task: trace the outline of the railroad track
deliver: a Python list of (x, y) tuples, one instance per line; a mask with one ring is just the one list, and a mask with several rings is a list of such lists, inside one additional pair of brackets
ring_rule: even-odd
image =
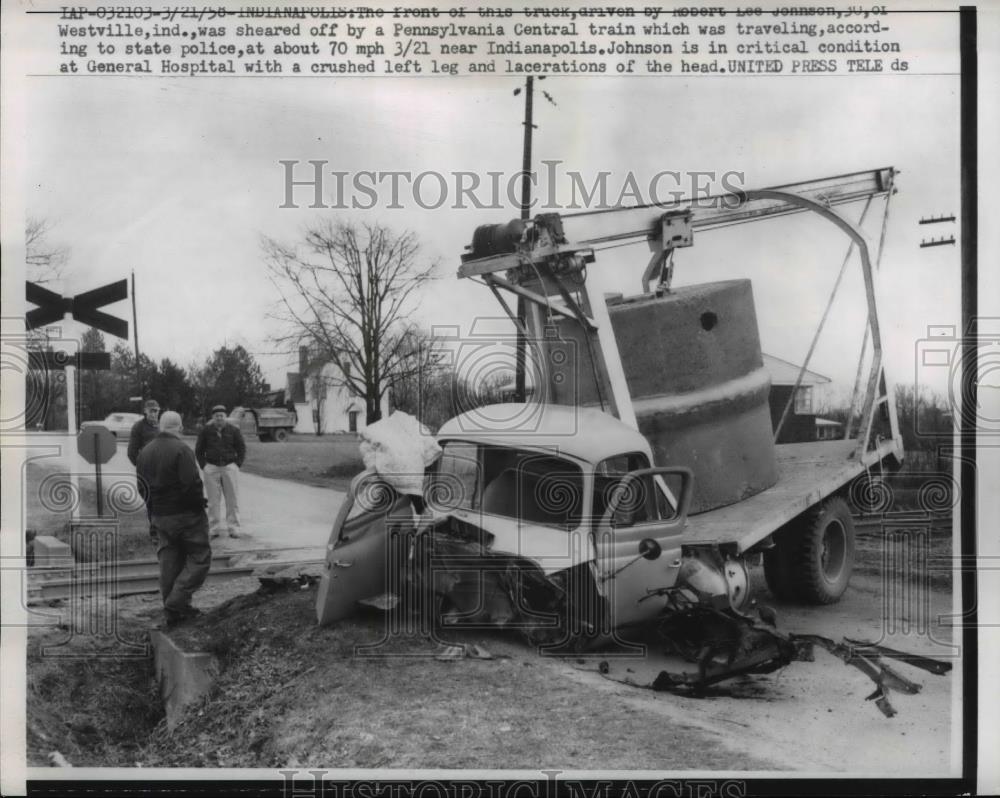
[[(159, 592), (159, 565), (156, 559), (145, 559), (96, 563), (80, 563), (71, 568), (41, 568), (28, 570), (28, 603), (37, 603), (95, 594), (113, 598), (128, 595)], [(207, 582), (220, 582), (257, 575), (265, 571), (277, 571), (300, 566), (310, 566), (322, 563), (323, 558), (296, 556), (292, 552), (317, 554), (322, 548), (314, 546), (282, 549), (254, 549), (215, 554), (212, 559)], [(886, 529), (913, 527), (939, 530), (951, 527), (952, 517), (914, 512), (874, 516), (854, 516), (855, 529), (862, 534), (871, 534)]]
[[(80, 563), (71, 568), (42, 568), (28, 570), (28, 604), (91, 595), (100, 595), (111, 598), (159, 591), (159, 563), (154, 559), (93, 563)], [(231, 552), (212, 556), (207, 582), (220, 582), (257, 575), (264, 571), (312, 565), (323, 561), (312, 558), (283, 558), (279, 556), (283, 551), (294, 551), (300, 549), (280, 550), (268, 549)], [(316, 546), (301, 550), (316, 551)]]

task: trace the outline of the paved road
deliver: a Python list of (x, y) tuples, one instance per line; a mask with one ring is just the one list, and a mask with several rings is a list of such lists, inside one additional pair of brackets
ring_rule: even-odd
[[(310, 550), (297, 552), (296, 557), (310, 558), (322, 556), (336, 514), (345, 497), (343, 492), (242, 473), (240, 477), (240, 511), (243, 536), (240, 540), (225, 539), (212, 543), (215, 548), (238, 550), (258, 548), (301, 548)], [(126, 443), (121, 441), (115, 456), (101, 469), (107, 484), (116, 481), (134, 479), (134, 469), (126, 457)], [(80, 473), (93, 475), (94, 467), (80, 460), (76, 467)], [(58, 460), (45, 458), (38, 462), (55, 464)], [(184, 440), (193, 447), (195, 442), (192, 438)], [(40, 447), (31, 454), (43, 454)]]

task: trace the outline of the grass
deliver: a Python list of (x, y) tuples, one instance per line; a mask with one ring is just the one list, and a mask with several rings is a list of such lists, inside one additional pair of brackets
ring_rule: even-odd
[[(46, 466), (29, 462), (26, 467), (26, 481), (24, 503), (25, 527), (39, 535), (51, 535), (71, 545), (76, 560), (85, 562), (97, 559), (123, 560), (156, 558), (155, 550), (149, 538), (149, 525), (144, 504), (134, 493), (134, 481), (131, 488), (126, 481), (104, 485), (110, 495), (121, 497), (114, 500), (118, 507), (104, 506), (104, 518), (113, 529), (117, 523), (113, 546), (100, 553), (87, 546), (79, 546), (78, 541), (73, 539), (68, 521), (68, 509), (64, 500), (68, 495), (66, 474), (57, 466)], [(81, 517), (89, 518), (97, 515), (96, 483), (88, 479), (81, 479), (79, 513)]]
[(364, 466), (359, 453), (359, 437), (353, 434), (319, 436), (293, 435), (284, 443), (263, 443), (253, 439), (247, 439), (247, 455), (243, 468), (245, 472), (269, 478), (284, 479), (309, 485), (346, 491), (352, 478), (363, 470)]

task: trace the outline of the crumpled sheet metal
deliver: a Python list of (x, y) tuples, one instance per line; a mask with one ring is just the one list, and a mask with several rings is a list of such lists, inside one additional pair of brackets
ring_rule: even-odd
[[(606, 657), (596, 667), (604, 678), (655, 690), (695, 694), (714, 684), (746, 674), (765, 674), (784, 668), (794, 661), (813, 661), (817, 645), (869, 677), (875, 683), (875, 690), (868, 697), (887, 718), (897, 714), (890, 701), (891, 690), (915, 695), (922, 688), (885, 662), (887, 657), (941, 676), (951, 670), (950, 663), (885, 647), (870, 642), (846, 639), (840, 643), (818, 635), (784, 634), (773, 628), (774, 612), (758, 613), (772, 623), (768, 626), (719, 602), (687, 598), (674, 602), (674, 611), (662, 618), (653, 641), (656, 651), (648, 651), (645, 659)], [(524, 569), (524, 564), (510, 557), (490, 553), (479, 528), (449, 518), (435, 523), (416, 538), (413, 550), (399, 561), (407, 563), (405, 581), (416, 594), (448, 598), (441, 622), (461, 628), (500, 627), (516, 629), (533, 642), (545, 642), (548, 633), (560, 633), (542, 621), (553, 621), (558, 610), (558, 592), (544, 575)]]
[(452, 519), (445, 519), (436, 522), (414, 538), (412, 550), (399, 560), (405, 563), (403, 579), (409, 593), (433, 609), (442, 625), (464, 629), (489, 628), (506, 628), (519, 630), (527, 636), (541, 623), (555, 624), (554, 605), (556, 591), (539, 569), (531, 570), (512, 556), (490, 552), (478, 527)]
[(597, 670), (604, 677), (624, 684), (656, 690), (695, 694), (716, 683), (744, 674), (773, 672), (795, 661), (813, 661), (815, 646), (823, 648), (846, 664), (858, 669), (875, 683), (876, 688), (865, 700), (873, 701), (885, 716), (891, 718), (897, 713), (890, 700), (891, 690), (915, 695), (922, 687), (883, 661), (885, 657), (898, 660), (936, 675), (944, 675), (952, 669), (950, 663), (919, 655), (910, 654), (869, 642), (846, 639), (840, 643), (818, 635), (784, 634), (761, 626), (752, 619), (739, 613), (708, 608), (693, 608), (679, 616), (665, 620), (659, 631), (662, 651), (648, 653), (644, 660), (607, 658), (597, 663)]
[(883, 657), (899, 660), (936, 675), (944, 675), (952, 669), (951, 663), (919, 655), (910, 654), (869, 642), (851, 640), (847, 638), (841, 643), (815, 635), (790, 635), (798, 644), (819, 645), (848, 665), (855, 667), (870, 678), (876, 684), (876, 689), (866, 697), (866, 701), (874, 701), (879, 710), (887, 717), (892, 718), (897, 712), (890, 702), (890, 688), (908, 694), (916, 694), (923, 686), (908, 679), (883, 661)]

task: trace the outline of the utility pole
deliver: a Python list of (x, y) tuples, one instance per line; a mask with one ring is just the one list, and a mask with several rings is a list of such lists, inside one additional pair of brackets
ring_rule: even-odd
[(136, 396), (140, 397), (140, 413), (141, 411), (141, 401), (144, 397), (141, 370), (139, 350), (136, 304), (135, 281), (134, 269), (131, 273), (133, 323), (133, 328), (137, 387)]
[(521, 219), (526, 221), (530, 218), (531, 184), (529, 177), (531, 172), (533, 116), (533, 77), (529, 76), (526, 80), (525, 91), (525, 115), (523, 124), (524, 128), (522, 172), (523, 176), (521, 207)]
[[(533, 77), (529, 75), (526, 79), (525, 89), (525, 105), (523, 145), (521, 210), (521, 219), (526, 221), (530, 218), (531, 188), (530, 180), (532, 152), (533, 110)], [(517, 303), (517, 315), (519, 321), (516, 344), (515, 371), (515, 400), (521, 402), (526, 401), (526, 353), (527, 341), (525, 336), (527, 308), (525, 299), (519, 295)]]

